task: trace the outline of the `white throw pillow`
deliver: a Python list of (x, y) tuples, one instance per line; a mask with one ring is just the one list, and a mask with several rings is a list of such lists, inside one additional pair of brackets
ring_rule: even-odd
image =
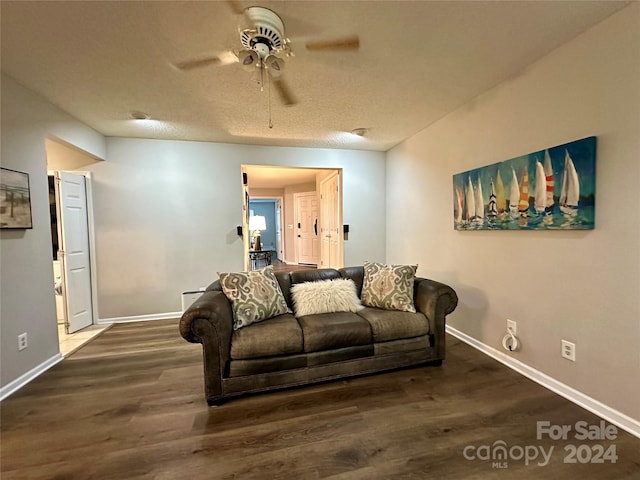
[(349, 279), (334, 279), (332, 280), (325, 280), (295, 284), (291, 288), (291, 293), (296, 317), (323, 313), (344, 312), (356, 312), (364, 308), (358, 298), (355, 283)]

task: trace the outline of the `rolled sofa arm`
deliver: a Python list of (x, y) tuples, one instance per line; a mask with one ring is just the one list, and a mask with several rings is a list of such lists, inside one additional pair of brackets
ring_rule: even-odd
[(417, 310), (425, 315), (429, 321), (434, 343), (438, 357), (443, 359), (445, 354), (445, 317), (454, 311), (458, 302), (458, 298), (455, 292), (450, 286), (433, 280), (421, 278), (415, 278), (416, 286), (414, 292), (414, 302)]
[(201, 343), (203, 351), (204, 374), (205, 382), (205, 392), (208, 403), (213, 406), (222, 395), (222, 381), (229, 356), (231, 339), (233, 328), (233, 318), (231, 304), (222, 291), (208, 290), (195, 301), (183, 314), (180, 320), (179, 329), (183, 338), (192, 343)]

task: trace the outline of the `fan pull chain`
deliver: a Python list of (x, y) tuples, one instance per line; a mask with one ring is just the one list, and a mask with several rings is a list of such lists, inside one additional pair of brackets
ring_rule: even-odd
[(260, 68), (260, 80), (261, 92), (265, 91), (264, 90), (264, 63), (261, 59)]

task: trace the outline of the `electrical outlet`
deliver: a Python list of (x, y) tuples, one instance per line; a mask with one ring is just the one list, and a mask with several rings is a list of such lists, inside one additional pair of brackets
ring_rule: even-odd
[(565, 340), (561, 340), (561, 355), (562, 357), (575, 362), (576, 360), (576, 347), (574, 343)]
[(516, 321), (515, 321), (508, 319), (507, 320), (507, 330), (511, 330), (512, 334), (515, 335), (517, 334), (517, 326)]
[(28, 346), (28, 341), (27, 334), (26, 332), (21, 334), (18, 337), (18, 350), (20, 351), (26, 349)]

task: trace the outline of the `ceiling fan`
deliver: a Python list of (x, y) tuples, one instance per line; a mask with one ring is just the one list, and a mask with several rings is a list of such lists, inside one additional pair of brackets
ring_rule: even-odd
[[(175, 63), (174, 66), (180, 70), (186, 71), (212, 65), (226, 65), (239, 62), (244, 69), (251, 72), (258, 72), (259, 78), (258, 83), (264, 88), (265, 81), (269, 81), (269, 85), (273, 84), (278, 93), (283, 104), (288, 105), (293, 105), (297, 103), (293, 95), (281, 76), (284, 68), (284, 57), (292, 57), (293, 53), (290, 46), (290, 40), (285, 36), (284, 23), (278, 14), (271, 10), (263, 7), (255, 6), (244, 8), (241, 2), (234, 0), (228, 0), (227, 3), (234, 13), (242, 15), (247, 26), (239, 28), (240, 41), (242, 49), (238, 51), (228, 51), (215, 55), (187, 60)], [(354, 35), (348, 37), (329, 40), (324, 40), (306, 43), (307, 50), (312, 51), (335, 50), (355, 50), (359, 48), (359, 38)]]

